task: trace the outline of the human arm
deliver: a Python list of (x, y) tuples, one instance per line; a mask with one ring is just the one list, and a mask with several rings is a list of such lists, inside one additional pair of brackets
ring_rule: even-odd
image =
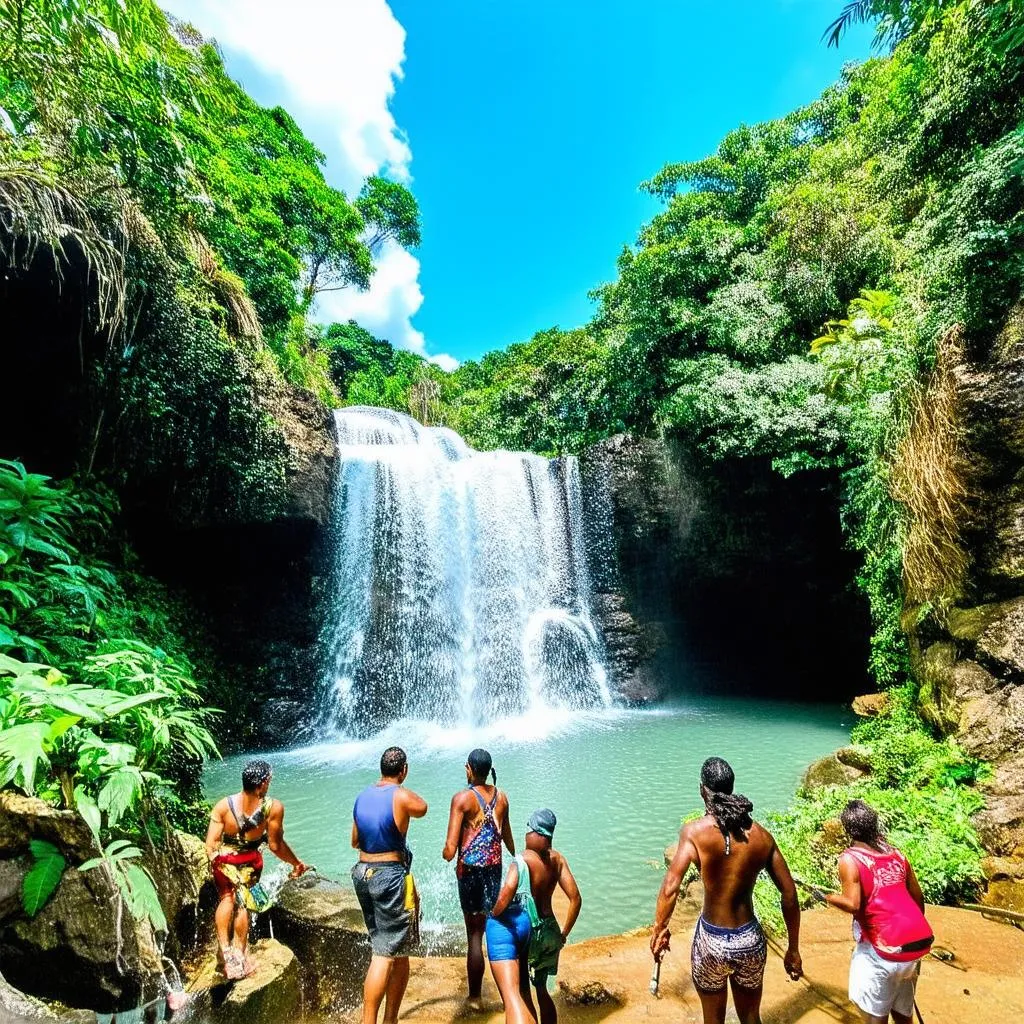
[(358, 827), (355, 821), (353, 820), (351, 832), (351, 846), (355, 849), (359, 849), (359, 840)]
[(205, 844), (206, 851), (208, 859), (212, 861), (217, 854), (220, 846), (224, 830), (222, 801), (216, 805), (211, 812)]
[(415, 792), (402, 787), (398, 791), (404, 808), (407, 814), (411, 818), (421, 818), (426, 815), (428, 808), (427, 802)]
[(665, 952), (670, 949), (670, 934), (669, 923), (674, 912), (683, 878), (691, 865), (699, 863), (699, 855), (691, 837), (689, 824), (682, 828), (676, 852), (665, 874), (657, 900), (655, 923), (650, 945), (651, 951), (656, 961), (660, 961)]
[(566, 859), (562, 857), (558, 879), (558, 883), (563, 892), (569, 900), (569, 909), (562, 930), (562, 936), (563, 942), (567, 941), (568, 937), (578, 918), (582, 907), (582, 898), (577, 884)]
[(269, 847), (272, 853), (280, 859), (294, 866), (289, 877), (298, 878), (308, 870), (307, 866), (296, 856), (284, 838), (284, 808), (280, 801), (274, 800), (267, 823), (267, 838)]
[(510, 805), (508, 799), (503, 794), (504, 810), (502, 821), (502, 839), (510, 854), (515, 856), (515, 842), (510, 821)]
[(909, 893), (914, 901), (919, 907), (923, 914), (925, 909), (925, 902), (923, 894), (918, 881), (912, 867), (908, 861), (906, 861), (906, 885)]
[(497, 899), (491, 909), (490, 916), (497, 919), (510, 905), (518, 887), (519, 879), (518, 861), (512, 860)]
[(450, 861), (457, 855), (464, 815), (461, 805), (460, 794), (456, 794), (452, 799), (450, 810), (446, 840), (442, 854), (444, 861)]
[(839, 873), (842, 891), (838, 893), (829, 893), (824, 896), (828, 904), (851, 915), (858, 913), (861, 907), (862, 893), (858, 868), (852, 858), (846, 855), (841, 855), (839, 861)]
[(786, 861), (773, 839), (772, 844), (772, 852), (767, 866), (768, 874), (780, 892), (781, 908), (788, 935), (788, 947), (784, 957), (784, 967), (791, 980), (798, 980), (802, 975), (802, 961), (799, 950), (800, 910), (796, 887)]

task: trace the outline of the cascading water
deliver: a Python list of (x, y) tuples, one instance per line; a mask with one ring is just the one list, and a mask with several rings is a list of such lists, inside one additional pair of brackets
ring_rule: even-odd
[(601, 707), (611, 704), (601, 641), (591, 617), (591, 592), (583, 545), (579, 474), (575, 458), (550, 460), (527, 453), (474, 451), (451, 429), (423, 427), (408, 415), (378, 408), (352, 407), (335, 412), (341, 462), (334, 528), (334, 559), (326, 677), (321, 702), (323, 728), (355, 736), (367, 736), (404, 717), (451, 725), (475, 725), (519, 715)]

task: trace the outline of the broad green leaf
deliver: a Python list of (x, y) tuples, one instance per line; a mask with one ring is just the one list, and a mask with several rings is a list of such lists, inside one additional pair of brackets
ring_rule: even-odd
[(82, 786), (77, 786), (74, 792), (76, 807), (82, 817), (86, 822), (98, 843), (102, 824), (102, 813), (94, 799)]
[(108, 814), (108, 827), (117, 823), (128, 809), (134, 805), (142, 791), (142, 780), (137, 769), (128, 767), (116, 770), (110, 775), (99, 793), (98, 806)]
[(132, 696), (107, 705), (104, 710), (108, 718), (113, 718), (135, 707), (165, 699), (166, 694), (156, 693), (145, 693)]
[(29, 846), (35, 862), (24, 878), (22, 888), (22, 902), (24, 910), (29, 917), (34, 917), (45, 904), (57, 887), (66, 865), (65, 859), (55, 845), (41, 840), (32, 840)]
[(0, 732), (0, 787), (11, 782), (18, 784), (31, 796), (35, 791), (35, 777), (39, 763), (50, 764), (46, 748), (49, 726), (44, 722), (30, 722), (13, 726)]

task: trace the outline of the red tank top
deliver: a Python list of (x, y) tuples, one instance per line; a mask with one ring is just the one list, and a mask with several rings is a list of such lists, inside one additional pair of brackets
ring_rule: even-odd
[(850, 847), (844, 851), (857, 864), (862, 892), (861, 909), (855, 916), (864, 936), (883, 959), (902, 962), (919, 959), (928, 952), (934, 937), (927, 920), (907, 889), (907, 861), (903, 854), (894, 848), (879, 852)]

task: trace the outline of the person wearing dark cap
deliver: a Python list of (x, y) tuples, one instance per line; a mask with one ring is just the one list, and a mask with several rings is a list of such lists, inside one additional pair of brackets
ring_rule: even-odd
[[(541, 1024), (555, 1024), (557, 1012), (547, 988), (548, 979), (557, 973), (559, 954), (580, 914), (582, 897), (566, 859), (551, 846), (557, 818), (552, 810), (540, 809), (531, 814), (527, 827), (525, 853), (515, 856), (486, 926), (487, 947), (492, 973), (503, 999), (507, 1024), (524, 1024), (537, 1020), (530, 989), (531, 980), (536, 991)], [(552, 898), (556, 887), (561, 889), (570, 902), (564, 925), (560, 927), (552, 909)]]
[(683, 826), (675, 855), (667, 871), (657, 900), (656, 917), (650, 948), (657, 963), (669, 949), (670, 923), (684, 876), (691, 865), (698, 867), (704, 887), (704, 903), (691, 946), (691, 976), (701, 1001), (705, 1024), (721, 1024), (725, 1019), (728, 988), (730, 984), (737, 1015), (742, 1024), (760, 1024), (760, 1007), (768, 944), (753, 909), (753, 887), (761, 870), (766, 870), (779, 891), (789, 940), (783, 966), (792, 981), (803, 975), (799, 944), (800, 911), (795, 886), (787, 864), (770, 833), (750, 817), (754, 805), (744, 796), (734, 793), (734, 772), (722, 758), (707, 758), (700, 775), (700, 792), (706, 808), (706, 815)]
[[(464, 916), (468, 942), (467, 968), (470, 1009), (481, 1009), (481, 993), (484, 965), (482, 944), (487, 917), (498, 896), (502, 879), (502, 841), (514, 856), (515, 846), (509, 819), (509, 802), (507, 796), (496, 787), (496, 774), (489, 751), (478, 748), (469, 753), (465, 767), (468, 786), (452, 796), (446, 842), (442, 854), (445, 860), (450, 861), (457, 856), (456, 870), (460, 903)], [(487, 784), (488, 773), (494, 785)]]
[(257, 968), (247, 952), (249, 921), (248, 911), (236, 898), (240, 886), (252, 887), (257, 883), (263, 868), (262, 846), (265, 842), (276, 856), (293, 867), (290, 877), (297, 878), (308, 868), (294, 853), (284, 838), (284, 805), (279, 801), (267, 797), (272, 777), (271, 765), (264, 760), (252, 760), (245, 765), (242, 774), (242, 791), (219, 801), (212, 810), (206, 840), (206, 848), (219, 898), (215, 919), (221, 959), (225, 976), (232, 981), (251, 975)]

